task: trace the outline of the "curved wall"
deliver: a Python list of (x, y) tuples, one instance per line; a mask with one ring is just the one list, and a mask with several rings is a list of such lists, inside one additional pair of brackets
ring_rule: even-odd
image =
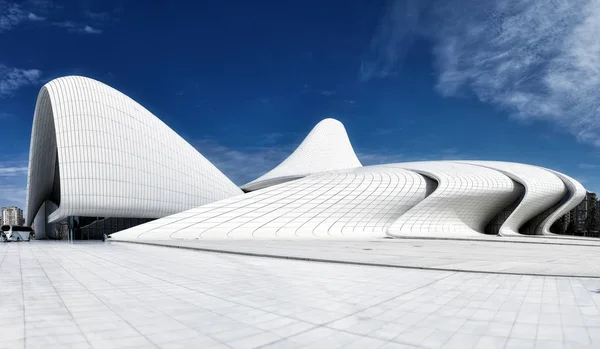
[(518, 205), (502, 225), (499, 231), (499, 235), (506, 236), (520, 236), (519, 229), (528, 221), (548, 208), (560, 201), (567, 191), (566, 187), (561, 179), (553, 173), (537, 166), (515, 163), (491, 161), (460, 161), (462, 162), (498, 170), (524, 186), (525, 193)]
[(157, 218), (240, 194), (241, 190), (190, 145), (154, 115), (133, 100), (111, 87), (89, 78), (70, 76), (53, 80), (42, 87), (37, 100), (32, 131), (28, 177), (27, 204), (27, 224), (31, 224), (35, 215), (44, 202), (51, 197), (59, 207), (52, 215), (54, 221), (70, 216)]
[(449, 161), (433, 161), (429, 162), (419, 162), (391, 164), (386, 166), (411, 170), (433, 178), (438, 181), (438, 187), (432, 194), (404, 214), (389, 227), (387, 234), (394, 237), (411, 236), (444, 237), (457, 236), (481, 236), (485, 231), (485, 227), (498, 213), (517, 199), (521, 193), (521, 187), (515, 184), (510, 178), (498, 171), (479, 166)]
[(567, 213), (581, 203), (585, 199), (587, 191), (578, 181), (562, 173), (547, 169), (560, 178), (564, 183), (567, 189), (563, 202), (546, 218), (536, 227), (536, 234), (541, 235), (557, 235), (550, 232), (550, 228), (554, 222), (555, 222), (562, 216)]

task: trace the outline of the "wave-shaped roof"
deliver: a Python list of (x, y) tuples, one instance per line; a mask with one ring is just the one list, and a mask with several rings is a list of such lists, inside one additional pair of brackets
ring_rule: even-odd
[(243, 193), (241, 190), (194, 148), (158, 118), (139, 104), (119, 91), (93, 79), (77, 76), (68, 76), (52, 80), (43, 86), (38, 96), (32, 129), (28, 175), (27, 204), (27, 222), (29, 226), (44, 203), (52, 201), (53, 212), (44, 212), (54, 221), (70, 216), (157, 218)]

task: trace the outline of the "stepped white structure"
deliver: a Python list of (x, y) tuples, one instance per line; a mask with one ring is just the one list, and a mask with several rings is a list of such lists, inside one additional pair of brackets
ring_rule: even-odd
[(582, 201), (586, 193), (584, 187), (571, 177), (552, 170), (525, 164), (491, 161), (427, 161), (363, 166), (357, 157), (342, 122), (328, 118), (318, 123), (293, 153), (279, 165), (259, 178), (239, 188), (190, 145), (150, 112), (122, 93), (97, 81), (82, 77), (66, 77), (51, 81), (41, 89), (35, 110), (31, 142), (27, 198), (27, 224), (34, 222), (37, 236), (60, 237), (59, 230), (67, 231), (76, 238), (96, 237), (119, 230), (113, 237), (119, 240), (221, 239), (363, 239), (399, 237), (479, 237), (489, 234), (504, 236), (551, 235), (551, 224)]

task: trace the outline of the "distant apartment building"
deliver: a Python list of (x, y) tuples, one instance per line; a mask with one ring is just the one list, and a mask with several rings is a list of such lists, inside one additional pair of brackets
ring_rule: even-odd
[(9, 206), (7, 207), (2, 207), (2, 219), (1, 221), (2, 225), (24, 225), (23, 210), (15, 206)]
[[(565, 215), (565, 219), (563, 221), (567, 226), (569, 222), (573, 222), (573, 233), (588, 235), (588, 234), (595, 235), (597, 234), (598, 227), (600, 226), (600, 204), (597, 199), (597, 194), (588, 191), (584, 200), (577, 206)], [(567, 228), (562, 227), (563, 231), (567, 231)]]

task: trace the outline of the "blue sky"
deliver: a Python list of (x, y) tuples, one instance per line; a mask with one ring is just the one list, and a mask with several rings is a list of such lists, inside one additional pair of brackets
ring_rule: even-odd
[(118, 1), (0, 0), (0, 122), (2, 126), (0, 165), (0, 205), (24, 205), (30, 132), (37, 92), (44, 83), (56, 77), (75, 74), (95, 78), (127, 94), (159, 117), (240, 185), (255, 178), (281, 162), (320, 119), (332, 117), (344, 122), (357, 154), (364, 164), (433, 159), (478, 159), (513, 161), (535, 164), (562, 171), (580, 180), (589, 190), (598, 191), (600, 131), (598, 94), (600, 81), (600, 4), (593, 0), (507, 0), (487, 1), (465, 0), (341, 0), (289, 2), (285, 1)]

